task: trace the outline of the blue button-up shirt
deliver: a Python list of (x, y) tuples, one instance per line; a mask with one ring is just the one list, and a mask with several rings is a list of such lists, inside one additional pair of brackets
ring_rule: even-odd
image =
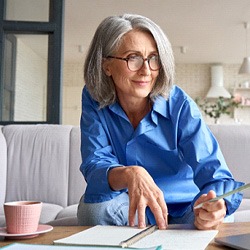
[[(141, 121), (135, 130), (118, 102), (99, 110), (97, 102), (92, 99), (86, 87), (83, 89), (82, 100), (81, 133), (81, 151), (83, 160), (80, 168), (87, 182), (87, 186), (85, 194), (85, 202), (92, 203), (106, 201), (115, 197), (126, 190), (115, 191), (110, 188), (107, 176), (110, 169), (114, 167), (136, 165), (144, 167), (152, 177), (157, 185), (163, 192), (168, 208), (168, 212), (173, 216), (180, 216), (184, 214), (188, 206), (194, 203), (201, 194), (206, 193), (210, 190), (214, 190), (218, 196), (244, 184), (234, 180), (227, 166), (216, 140), (204, 122), (196, 104), (185, 92), (174, 85), (167, 100), (159, 96), (155, 101), (151, 110)], [(238, 207), (242, 198), (242, 194), (236, 194), (225, 199), (227, 206), (227, 214), (233, 213)], [(153, 214), (148, 208), (147, 215), (150, 222), (154, 222)]]

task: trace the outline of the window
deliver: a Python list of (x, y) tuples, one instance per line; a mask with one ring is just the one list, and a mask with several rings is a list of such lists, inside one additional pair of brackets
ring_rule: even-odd
[(57, 124), (61, 123), (61, 106), (62, 98), (61, 93), (62, 77), (62, 46), (63, 42), (62, 29), (64, 4), (64, 0), (43, 0), (39, 1), (35, 0), (9, 0), (5, 1), (0, 1), (0, 41), (3, 41), (0, 50), (1, 55), (0, 60), (0, 124), (19, 123), (52, 123)]

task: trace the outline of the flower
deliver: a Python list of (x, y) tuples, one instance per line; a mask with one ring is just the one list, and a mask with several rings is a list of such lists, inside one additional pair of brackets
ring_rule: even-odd
[(206, 99), (205, 99), (202, 101), (201, 102), (199, 98), (196, 98), (195, 100), (197, 104), (205, 114), (212, 118), (214, 118), (215, 123), (217, 123), (222, 114), (225, 114), (230, 115), (232, 111), (232, 108), (238, 108), (241, 103), (241, 98), (237, 97), (239, 96), (228, 98), (220, 97), (214, 101), (209, 101)]

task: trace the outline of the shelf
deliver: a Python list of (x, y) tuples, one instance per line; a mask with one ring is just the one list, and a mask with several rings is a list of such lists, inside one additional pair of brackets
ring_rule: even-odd
[(243, 88), (237, 87), (239, 88), (233, 88), (234, 93), (236, 91), (250, 91), (250, 88), (245, 88), (241, 87)]
[(250, 103), (249, 105), (241, 105), (238, 107), (242, 108), (246, 107), (250, 107)]

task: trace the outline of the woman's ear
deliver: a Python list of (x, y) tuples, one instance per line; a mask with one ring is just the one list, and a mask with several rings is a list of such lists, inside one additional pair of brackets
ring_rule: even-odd
[(107, 76), (111, 76), (112, 75), (111, 72), (110, 65), (110, 61), (106, 59), (104, 59), (102, 65), (102, 67), (104, 71)]

